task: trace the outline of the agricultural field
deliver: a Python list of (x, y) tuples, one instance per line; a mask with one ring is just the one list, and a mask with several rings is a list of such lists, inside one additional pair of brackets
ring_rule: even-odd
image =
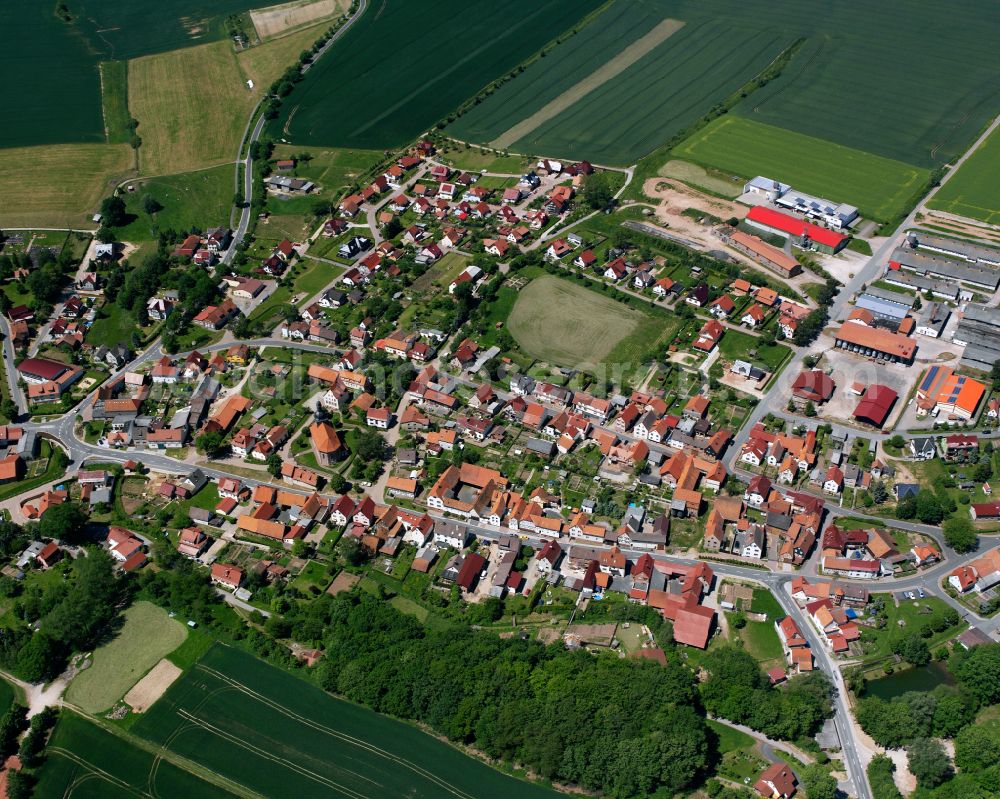
[(1000, 171), (1000, 129), (996, 129), (976, 150), (959, 169), (938, 191), (927, 205), (931, 208), (983, 221), (992, 224), (1000, 224), (1000, 188), (996, 178)]
[[(41, 797), (63, 797), (67, 799), (128, 799), (132, 797), (189, 797), (193, 799), (229, 799), (237, 795), (223, 788), (224, 781), (215, 775), (207, 774), (194, 763), (178, 764), (176, 759), (156, 755), (119, 734), (113, 733), (65, 708), (46, 748), (47, 758), (40, 772), (34, 795)], [(186, 768), (197, 769), (206, 779), (189, 772)]]
[(530, 356), (557, 365), (590, 370), (602, 362), (629, 363), (634, 365), (641, 357), (632, 345), (650, 346), (658, 339), (657, 328), (662, 332), (668, 326), (659, 320), (594, 291), (558, 277), (543, 274), (521, 289), (507, 321), (508, 329), (521, 348)]
[[(198, 0), (162, 0), (156, 3), (136, 3), (129, 0), (80, 0), (68, 3), (76, 17), (73, 24), (74, 33), (83, 37), (91, 50), (103, 59), (130, 59), (227, 38), (226, 16), (246, 11), (259, 4), (259, 0), (215, 0), (210, 5)], [(45, 10), (51, 15), (51, 9), (46, 5)]]
[[(973, 2), (950, 7), (947, 16), (941, 15), (941, 5), (933, 0), (899, 0), (859, 6), (848, 15), (831, 14), (788, 0), (769, 3), (765, 15), (757, 5), (728, 0), (711, 8), (741, 26), (769, 26), (779, 24), (807, 38), (780, 76), (743, 100), (735, 109), (738, 115), (920, 167), (933, 168), (959, 155), (1000, 109), (1000, 89), (996, 80), (994, 43), (1000, 38), (1000, 18), (988, 3)], [(684, 0), (691, 13), (706, 13), (695, 0)]]
[(318, 23), (304, 28), (291, 31), (270, 40), (261, 45), (255, 46), (237, 53), (236, 58), (244, 78), (253, 80), (257, 90), (264, 89), (289, 67), (296, 63), (302, 51), (310, 49), (315, 42), (328, 26), (326, 23)]
[(864, 215), (877, 220), (887, 220), (906, 208), (923, 188), (929, 176), (929, 170), (730, 114), (715, 120), (673, 150), (674, 155), (686, 160), (723, 170), (742, 177), (751, 177), (760, 174), (792, 184), (797, 189), (827, 197), (832, 200), (856, 205)]
[(415, 799), (448, 796), (460, 799), (505, 799), (513, 794), (530, 799), (558, 796), (554, 791), (506, 776), (415, 728), (329, 696), (312, 685), (237, 650), (217, 645), (167, 691), (163, 698), (132, 729), (137, 734), (174, 755), (194, 759), (220, 777), (240, 784), (243, 791), (271, 797), (341, 793), (362, 799), (404, 795)]
[[(397, 0), (388, 0), (372, 7), (313, 69), (285, 101), (271, 132), (296, 144), (378, 148), (401, 146), (453, 110), (488, 83), (504, 74), (599, 6), (601, 0), (555, 0), (542, 4), (525, 0), (479, 6), (475, 15), (466, 14), (467, 6), (457, 0), (428, 0), (420, 4)], [(383, 51), (386, 41), (402, 34), (408, 42), (437, 42), (439, 46), (407, 45), (398, 57), (372, 58), (372, 53)], [(350, 109), (350, 113), (330, 113), (330, 108)]]
[(67, 701), (90, 713), (97, 713), (109, 709), (160, 660), (183, 643), (187, 630), (180, 621), (170, 618), (162, 608), (147, 602), (137, 602), (126, 611), (124, 625), (115, 637), (94, 652), (91, 666), (78, 674), (73, 680), (66, 693)]
[[(101, 106), (100, 80), (95, 59), (82, 39), (74, 34), (73, 28), (57, 19), (53, 12), (54, 3), (44, 2), (0, 3), (0, 72), (4, 77), (4, 95), (7, 108), (17, 110), (16, 115), (7, 114), (0, 130), (0, 148), (79, 142), (105, 142)], [(9, 195), (4, 194), (3, 207), (9, 207)]]
[[(766, 67), (794, 39), (776, 30), (741, 29), (723, 19), (686, 23), (619, 72), (608, 76), (606, 66), (594, 71), (595, 62), (584, 36), (601, 24), (599, 20), (555, 49), (555, 53), (533, 64), (456, 123), (453, 134), (462, 138), (463, 126), (474, 126), (477, 118), (493, 123), (489, 134), (504, 137), (493, 142), (516, 151), (548, 154), (562, 157), (587, 158), (601, 163), (629, 164), (642, 157), (701, 117), (710, 107), (728, 96)], [(527, 120), (535, 120), (550, 102), (553, 108), (574, 97), (574, 90), (581, 86), (589, 90), (566, 106), (557, 108), (558, 114), (525, 130), (510, 126), (522, 114), (512, 114), (510, 108), (524, 107)], [(565, 89), (552, 100), (533, 101), (541, 86), (552, 80)], [(643, 7), (623, 12), (614, 25), (622, 36), (631, 28), (630, 18), (647, 10)], [(618, 59), (626, 54), (620, 41)], [(510, 130), (523, 134), (510, 140)]]
[(91, 217), (98, 208), (102, 197), (117, 181), (131, 172), (134, 155), (127, 144), (65, 144), (31, 147), (0, 149), (0, 227), (52, 227), (93, 228)]

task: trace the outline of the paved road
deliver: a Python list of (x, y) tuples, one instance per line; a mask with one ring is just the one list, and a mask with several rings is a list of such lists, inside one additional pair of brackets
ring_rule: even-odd
[[(233, 236), (233, 239), (222, 260), (222, 264), (229, 265), (235, 256), (238, 246), (243, 240), (250, 225), (252, 212), (251, 203), (253, 192), (253, 162), (249, 155), (250, 146), (260, 138), (267, 121), (261, 114), (247, 139), (246, 135), (241, 143), (236, 170), (238, 181), (239, 165), (243, 165), (245, 169), (243, 185), (244, 204), (241, 210), (239, 222)], [(344, 35), (364, 13), (368, 4), (368, 0), (360, 0), (357, 10), (331, 37), (315, 55), (311, 61), (303, 67), (302, 74), (306, 73), (330, 47)], [(250, 118), (251, 122), (264, 102), (263, 98), (254, 109)], [(247, 149), (247, 157), (239, 158), (245, 145)]]
[(9, 394), (17, 406), (20, 415), (27, 414), (29, 410), (26, 399), (17, 378), (17, 373), (15, 368), (16, 360), (16, 355), (13, 344), (10, 325), (6, 316), (0, 314), (0, 333), (3, 339), (3, 351), (4, 363)]

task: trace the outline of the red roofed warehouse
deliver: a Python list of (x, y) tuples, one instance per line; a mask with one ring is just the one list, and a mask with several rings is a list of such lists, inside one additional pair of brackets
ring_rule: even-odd
[(804, 249), (810, 249), (830, 254), (836, 253), (846, 245), (849, 238), (826, 228), (821, 227), (781, 212), (762, 206), (754, 206), (747, 214), (746, 221), (755, 227), (791, 239), (794, 244)]
[(851, 322), (845, 322), (835, 334), (836, 346), (864, 356), (881, 358), (893, 362), (912, 363), (917, 349), (917, 343), (906, 336), (877, 328), (873, 328)]
[(885, 422), (898, 396), (894, 390), (884, 385), (873, 385), (868, 388), (864, 397), (854, 411), (854, 418), (865, 423), (881, 428)]

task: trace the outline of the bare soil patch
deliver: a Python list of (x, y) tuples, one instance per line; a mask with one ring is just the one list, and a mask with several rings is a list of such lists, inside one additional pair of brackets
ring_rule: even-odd
[(153, 669), (128, 691), (124, 698), (125, 703), (129, 705), (134, 713), (142, 713), (155, 703), (169, 687), (183, 672), (180, 668), (166, 659), (161, 659)]
[(293, 29), (346, 11), (349, 3), (344, 0), (296, 0), (296, 1), (250, 11), (250, 17), (261, 40), (271, 38)]

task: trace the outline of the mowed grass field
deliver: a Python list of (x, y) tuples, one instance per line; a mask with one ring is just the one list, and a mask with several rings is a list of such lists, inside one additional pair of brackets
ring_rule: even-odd
[(601, 5), (600, 0), (550, 0), (544, 4), (529, 0), (477, 5), (473, 14), (462, 0), (425, 0), (417, 4), (406, 0), (386, 0), (373, 4), (337, 45), (313, 68), (286, 101), (272, 131), (296, 144), (375, 148), (387, 148), (402, 145), (438, 121), (487, 84), (505, 73)]
[(937, 192), (927, 205), (932, 208), (994, 224), (1000, 224), (1000, 127), (989, 136)]
[(510, 333), (525, 352), (533, 357), (559, 366), (579, 368), (593, 368), (608, 357), (618, 344), (637, 330), (645, 317), (642, 313), (585, 287), (551, 275), (542, 275), (521, 289), (507, 322)]
[[(219, 778), (205, 774), (206, 780), (134, 743), (128, 738), (103, 728), (68, 709), (63, 709), (46, 749), (46, 759), (33, 795), (39, 797), (62, 797), (66, 799), (133, 799), (137, 797), (183, 797), (193, 799), (229, 799), (237, 795), (221, 787)], [(197, 769), (197, 762), (182, 765)]]
[(865, 216), (879, 220), (888, 220), (905, 208), (925, 184), (929, 176), (928, 170), (734, 115), (729, 114), (716, 119), (673, 150), (674, 156), (745, 177), (764, 175), (790, 184), (799, 190), (857, 206)]
[[(142, 140), (140, 151), (140, 168), (143, 175), (167, 175), (234, 161), (251, 112), (271, 82), (296, 61), (301, 51), (310, 47), (322, 30), (322, 23), (249, 49), (237, 54), (227, 40), (130, 60), (128, 75), (129, 110), (140, 123), (138, 133)], [(247, 78), (254, 80), (254, 90), (247, 86)]]
[(170, 174), (235, 160), (240, 141), (257, 95), (246, 86), (230, 43), (217, 42), (137, 59), (130, 61), (128, 79), (130, 111), (139, 122), (138, 133), (142, 140), (140, 151), (140, 169), (143, 174), (152, 175)]
[(346, 795), (358, 799), (380, 799), (405, 796), (414, 799), (508, 799), (511, 795), (527, 799), (549, 799), (559, 796), (556, 792), (503, 774), (413, 727), (325, 694), (315, 686), (237, 650), (217, 645), (186, 673), (132, 729), (155, 746), (165, 746), (170, 753), (196, 760), (205, 768), (260, 795), (269, 797)]
[(180, 621), (170, 618), (165, 610), (148, 602), (137, 602), (126, 611), (124, 625), (114, 638), (94, 652), (91, 666), (78, 674), (71, 683), (66, 694), (67, 701), (90, 713), (96, 713), (109, 709), (162, 658), (181, 645), (186, 638), (187, 630)]
[(98, 210), (101, 200), (119, 178), (125, 177), (132, 169), (134, 154), (127, 144), (66, 144), (34, 147), (0, 149), (0, 227), (67, 227), (91, 229), (95, 226), (90, 217)]

